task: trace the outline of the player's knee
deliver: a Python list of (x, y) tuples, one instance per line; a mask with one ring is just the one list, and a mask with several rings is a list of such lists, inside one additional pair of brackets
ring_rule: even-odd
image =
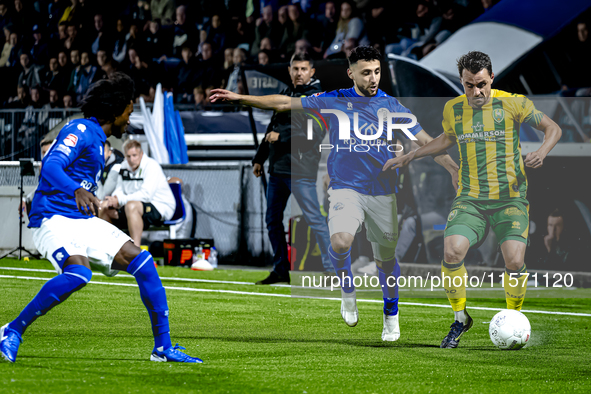
[(331, 245), (333, 250), (338, 253), (343, 253), (349, 250), (351, 247), (354, 237), (347, 233), (338, 233), (331, 236)]
[(444, 260), (449, 263), (457, 263), (463, 260), (466, 254), (469, 247), (469, 243), (467, 246), (460, 242), (446, 242), (444, 246)]
[(134, 214), (140, 214), (140, 217), (143, 212), (143, 205), (141, 202), (137, 201), (129, 201), (125, 206), (125, 212), (127, 215)]
[(113, 269), (121, 270), (122, 271), (126, 271), (131, 262), (143, 251), (132, 242), (128, 241), (123, 245), (114, 258), (113, 265)]
[(506, 261), (505, 265), (508, 270), (514, 271), (518, 271), (523, 267), (524, 263), (523, 261), (511, 260), (507, 261)]

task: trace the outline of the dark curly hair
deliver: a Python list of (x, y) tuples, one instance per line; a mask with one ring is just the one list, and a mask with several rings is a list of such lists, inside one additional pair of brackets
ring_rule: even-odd
[(83, 100), (80, 105), (80, 107), (85, 117), (94, 117), (105, 122), (109, 123), (114, 121), (116, 117), (121, 115), (129, 104), (134, 98), (134, 82), (128, 75), (119, 72), (111, 74), (109, 78), (98, 81), (90, 86)]
[(457, 61), (457, 65), (460, 77), (461, 79), (464, 68), (470, 72), (470, 73), (475, 74), (484, 69), (488, 70), (489, 76), (492, 76), (492, 63), (490, 57), (486, 54), (482, 52), (476, 51), (471, 51), (466, 54), (460, 57)]
[(348, 61), (350, 66), (356, 63), (361, 60), (362, 61), (381, 60), (381, 56), (380, 52), (376, 49), (370, 46), (358, 46), (352, 50), (348, 58)]

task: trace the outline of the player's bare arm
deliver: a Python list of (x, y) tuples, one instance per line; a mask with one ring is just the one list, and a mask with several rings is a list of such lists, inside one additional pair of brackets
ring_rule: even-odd
[(394, 169), (403, 167), (409, 164), (412, 160), (428, 156), (433, 156), (440, 155), (445, 152), (452, 146), (454, 145), (456, 141), (451, 139), (447, 134), (443, 133), (441, 135), (413, 151), (412, 151), (405, 155), (388, 160), (383, 167), (383, 171), (390, 169), (394, 170)]
[(539, 124), (535, 128), (543, 132), (545, 136), (542, 146), (536, 151), (528, 153), (523, 163), (528, 167), (537, 168), (541, 167), (546, 156), (551, 151), (562, 136), (561, 128), (550, 118), (544, 114)]
[(297, 110), (302, 109), (301, 100), (300, 98), (293, 98), (288, 96), (280, 95), (255, 96), (249, 95), (242, 95), (223, 89), (213, 89), (210, 98), (211, 102), (224, 101), (234, 102), (239, 104), (258, 108), (266, 110), (272, 110), (278, 112), (282, 112), (292, 110)]
[[(453, 160), (447, 152), (444, 152), (434, 157), (435, 162), (445, 168), (450, 174), (452, 178), (452, 184), (457, 192), (459, 176), (458, 171), (459, 171), (459, 167)], [(434, 139), (422, 129), (415, 137), (417, 138), (417, 143), (420, 147), (424, 146)]]

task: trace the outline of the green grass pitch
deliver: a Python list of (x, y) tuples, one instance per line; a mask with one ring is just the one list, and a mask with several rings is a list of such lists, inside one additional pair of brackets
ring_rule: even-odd
[[(405, 393), (440, 392), (444, 393), (591, 392), (591, 316), (526, 313), (532, 325), (531, 345), (519, 351), (502, 351), (494, 348), (488, 337), (488, 322), (496, 311), (470, 309), (475, 325), (463, 338), (458, 349), (438, 349), (454, 318), (450, 308), (400, 305), (401, 339), (393, 343), (381, 342), (382, 306), (378, 303), (359, 302), (360, 321), (356, 328), (347, 327), (341, 319), (339, 301), (271, 296), (291, 294), (289, 287), (261, 286), (222, 282), (254, 282), (266, 274), (260, 271), (221, 270), (213, 272), (195, 272), (181, 268), (163, 267), (158, 270), (167, 289), (172, 341), (187, 348), (186, 353), (204, 359), (204, 364), (185, 365), (149, 362), (153, 344), (149, 320), (133, 278), (125, 274), (110, 279), (96, 272), (92, 281), (120, 284), (124, 286), (91, 283), (35, 322), (26, 332), (15, 364), (0, 363), (0, 393), (235, 393)], [(23, 261), (0, 259), (0, 325), (12, 320), (45, 282), (33, 278), (52, 278), (52, 272), (22, 271), (7, 268), (52, 269), (48, 261)], [(591, 314), (591, 300), (587, 298), (539, 298), (525, 299), (524, 309)], [(504, 308), (505, 300), (500, 299), (468, 299), (469, 306)], [(419, 302), (427, 304), (447, 304), (446, 299), (405, 299), (401, 302)], [(220, 282), (190, 282), (181, 278), (212, 279)]]

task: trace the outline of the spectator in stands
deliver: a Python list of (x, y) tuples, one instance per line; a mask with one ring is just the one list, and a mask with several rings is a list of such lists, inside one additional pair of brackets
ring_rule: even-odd
[(42, 108), (44, 111), (40, 113), (39, 118), (39, 124), (43, 126), (45, 132), (50, 131), (56, 125), (61, 121), (62, 115), (61, 111), (56, 113), (56, 111), (60, 106), (60, 101), (59, 92), (54, 89), (49, 90), (49, 102), (45, 104)]
[(226, 33), (223, 25), (222, 24), (222, 17), (218, 14), (214, 14), (211, 19), (211, 23), (207, 30), (207, 40), (212, 46), (214, 56), (222, 52), (226, 46)]
[[(67, 53), (65, 50), (61, 50), (58, 54), (57, 59), (58, 57), (58, 62), (60, 69), (60, 71), (66, 73), (67, 75), (71, 73), (72, 69), (73, 68)], [(79, 58), (78, 56), (78, 60), (79, 62)]]
[(174, 20), (175, 14), (175, 4), (174, 0), (150, 0), (150, 8), (152, 20), (156, 19), (160, 20), (162, 25), (167, 26), (172, 25)]
[(64, 22), (71, 22), (75, 20), (75, 15), (77, 11), (78, 1), (79, 0), (71, 0), (71, 4), (67, 7), (65, 9), (59, 21), (59, 23)]
[(270, 52), (267, 50), (263, 50), (259, 52), (257, 57), (258, 59), (258, 64), (261, 65), (268, 65), (270, 62)]
[(199, 86), (195, 87), (193, 91), (193, 95), (194, 99), (195, 107), (196, 110), (200, 110), (203, 109), (204, 104), (205, 100), (205, 93), (203, 88), (200, 84)]
[(20, 58), (19, 54), (20, 52), (19, 35), (15, 32), (11, 32), (10, 34), (8, 43), (10, 47), (10, 50), (7, 61), (5, 65), (7, 67), (15, 67), (20, 62)]
[(138, 26), (136, 23), (132, 23), (126, 36), (126, 45), (128, 49), (134, 47), (136, 47), (141, 46), (142, 40), (141, 42), (140, 31)]
[(272, 51), (274, 48), (272, 44), (272, 41), (267, 37), (266, 37), (261, 40), (260, 49), (261, 50), (265, 50)]
[(59, 91), (55, 89), (51, 89), (50, 91), (49, 89), (49, 102), (42, 107), (43, 109), (48, 110), (53, 110), (59, 108), (60, 102)]
[(246, 59), (245, 51), (241, 48), (235, 48), (233, 54), (233, 60), (234, 68), (228, 79), (228, 81), (226, 89), (234, 92), (238, 92), (238, 84), (240, 77), (240, 68)]
[(568, 50), (569, 64), (569, 71), (567, 72), (563, 82), (564, 83), (563, 90), (570, 88), (581, 87), (591, 87), (591, 77), (587, 71), (586, 64), (588, 64), (589, 54), (591, 54), (591, 39), (589, 36), (589, 26), (588, 22), (582, 20), (575, 23), (576, 33), (572, 35), (570, 41), (567, 45)]
[(57, 27), (57, 31), (51, 34), (50, 43), (50, 47), (53, 51), (57, 48), (65, 48), (65, 42), (68, 37), (67, 32), (67, 23), (62, 21)]
[(116, 32), (114, 37), (113, 46), (112, 59), (118, 63), (122, 63), (125, 59), (127, 54), (127, 35), (124, 22), (122, 18), (118, 18), (116, 22)]
[(94, 16), (94, 30), (89, 38), (90, 42), (90, 46), (92, 54), (97, 55), (98, 51), (102, 49), (110, 52), (112, 45), (112, 40), (109, 36), (105, 31), (103, 15), (99, 13)]
[(29, 103), (29, 107), (33, 108), (34, 109), (40, 109), (43, 105), (43, 103), (41, 99), (41, 86), (37, 85), (30, 88), (30, 97), (31, 101)]
[(116, 187), (121, 166), (121, 164), (125, 159), (123, 153), (116, 149), (114, 149), (108, 139), (104, 142), (104, 156), (105, 164), (103, 172), (101, 174), (100, 182), (96, 183), (98, 187), (96, 195), (99, 200), (104, 200), (106, 196), (111, 196)]
[(39, 25), (33, 25), (33, 35), (34, 41), (30, 51), (32, 58), (33, 63), (40, 66), (44, 66), (47, 62), (49, 54), (48, 46), (43, 38), (41, 28)]
[(188, 21), (186, 11), (186, 6), (182, 5), (176, 8), (176, 19), (174, 27), (174, 34), (172, 55), (178, 58), (181, 56), (182, 48), (184, 45), (192, 46), (197, 38), (197, 30), (194, 24)]
[(334, 39), (325, 53), (325, 58), (333, 54), (341, 52), (344, 41), (348, 38), (353, 38), (359, 41), (359, 45), (369, 45), (369, 42), (365, 33), (365, 27), (363, 22), (360, 18), (355, 16), (355, 4), (350, 0), (346, 0), (341, 4), (340, 17)]
[(9, 100), (9, 104), (5, 108), (16, 109), (24, 109), (28, 106), (29, 102), (28, 89), (22, 86), (17, 86), (17, 96)]
[(104, 74), (101, 69), (101, 73), (90, 61), (90, 56), (88, 50), (81, 53), (79, 66), (73, 70), (68, 91), (69, 91), (75, 94), (75, 98), (77, 102), (81, 102), (91, 84), (100, 79)]
[(321, 39), (321, 49), (324, 54), (334, 39), (335, 37), (338, 23), (337, 14), (337, 5), (335, 1), (327, 1), (325, 4), (325, 10), (324, 14), (320, 15), (318, 19), (320, 29)]
[(13, 49), (16, 42), (16, 33), (15, 35), (15, 39), (14, 41), (10, 38), (12, 34), (9, 27), (4, 27), (4, 31), (7, 36), (0, 55), (0, 67), (11, 67), (9, 60)]
[(148, 0), (139, 0), (136, 7), (133, 7), (133, 19), (138, 21), (142, 25), (151, 19), (150, 5)]
[[(318, 147), (327, 132), (317, 125), (314, 126), (314, 139), (311, 141), (307, 139), (305, 128), (306, 121), (288, 112), (275, 112), (267, 129), (265, 139), (261, 144), (253, 160), (253, 172), (256, 177), (263, 175), (262, 170), (264, 163), (268, 157), (270, 175), (267, 190), (267, 205), (266, 222), (270, 241), (274, 252), (273, 269), (267, 278), (260, 280), (257, 284), (273, 284), (279, 282), (290, 282), (289, 265), (283, 220), (283, 216), (289, 197), (292, 192), (302, 210), (305, 219), (312, 229), (317, 240), (322, 257), (324, 269), (328, 271), (334, 271), (328, 253), (330, 238), (326, 221), (321, 213), (316, 188), (316, 182), (320, 152)], [(292, 84), (280, 93), (292, 97), (308, 96), (322, 91), (318, 79), (313, 79), (314, 71), (311, 57), (306, 53), (294, 53), (288, 69)], [(299, 123), (301, 127), (291, 126)]]
[(149, 29), (144, 33), (143, 48), (147, 56), (148, 60), (157, 59), (161, 58), (163, 56), (167, 55), (168, 51), (167, 44), (163, 33), (161, 29), (160, 20), (156, 19), (149, 22)]
[(138, 97), (143, 96), (145, 100), (151, 96), (150, 87), (153, 85), (152, 80), (152, 76), (148, 64), (141, 59), (141, 52), (134, 48), (130, 48), (128, 51), (131, 66), (127, 73), (131, 77), (134, 82), (135, 88), (135, 92)]
[(51, 0), (48, 6), (48, 22), (47, 26), (48, 30), (52, 32), (57, 30), (60, 37), (63, 33), (63, 39), (67, 38), (66, 31), (67, 22), (59, 22), (65, 10), (66, 6), (62, 0)]
[(41, 80), (38, 67), (31, 62), (30, 54), (24, 52), (20, 54), (20, 63), (23, 70), (20, 75), (18, 81), (19, 86), (25, 87), (27, 89), (37, 85), (41, 85)]
[(58, 91), (66, 88), (66, 86), (69, 82), (69, 78), (70, 76), (60, 70), (58, 61), (56, 57), (52, 57), (49, 61), (49, 70), (45, 73), (42, 84), (43, 88), (48, 91), (53, 89)]
[(117, 71), (118, 64), (111, 59), (107, 50), (101, 49), (97, 53), (97, 63), (103, 72), (106, 77)]
[(14, 11), (11, 15), (12, 21), (15, 26), (17, 26), (25, 31), (30, 31), (34, 23), (32, 22), (39, 19), (37, 12), (31, 7), (23, 2), (23, 0), (14, 0)]
[(67, 27), (67, 31), (68, 37), (64, 42), (64, 46), (66, 50), (81, 49), (82, 45), (81, 40), (78, 36), (78, 29), (76, 25), (72, 23), (69, 23)]
[[(194, 86), (204, 84), (211, 84), (217, 86), (221, 86), (221, 82), (222, 76), (219, 70), (219, 66), (214, 59), (212, 45), (206, 41), (203, 46), (201, 55), (198, 58), (197, 70), (195, 78), (195, 82)], [(244, 50), (242, 50), (243, 54)]]
[(584, 256), (588, 255), (584, 250), (588, 249), (588, 245), (582, 245), (582, 240), (586, 237), (581, 237), (575, 230), (574, 233), (570, 221), (565, 220), (565, 216), (561, 210), (556, 209), (547, 217), (547, 235), (544, 236), (544, 241), (545, 251), (539, 261), (540, 269), (564, 270), (568, 269), (583, 270), (583, 266)]
[(136, 245), (141, 245), (142, 232), (151, 225), (161, 225), (163, 221), (168, 220), (172, 217), (176, 208), (176, 202), (162, 169), (158, 163), (143, 153), (141, 145), (137, 140), (129, 140), (124, 146), (125, 160), (121, 165), (116, 188), (112, 196), (105, 197), (99, 216), (122, 229), (129, 229), (130, 236)]
[(12, 25), (13, 22), (10, 13), (8, 4), (8, 0), (0, 0), (0, 29), (4, 29), (5, 26)]
[(307, 53), (312, 54), (312, 46), (308, 40), (302, 38), (302, 39), (297, 40), (295, 44), (295, 48), (294, 52), (297, 53)]
[(310, 40), (310, 29), (308, 23), (302, 14), (298, 5), (292, 4), (288, 6), (288, 20), (285, 25), (284, 34), (281, 41), (280, 48), (281, 53), (289, 55), (295, 52), (295, 43), (300, 39), (305, 39)]
[(75, 103), (74, 100), (73, 96), (70, 94), (68, 93), (64, 95), (63, 100), (63, 108), (65, 109), (69, 109), (74, 108)]
[(270, 4), (262, 8), (262, 16), (256, 20), (255, 37), (251, 47), (251, 53), (253, 56), (260, 51), (260, 46), (262, 38), (269, 38), (274, 46), (277, 47), (280, 45), (283, 35), (283, 26), (273, 19), (273, 9)]
[[(175, 97), (177, 103), (189, 103), (193, 101), (192, 93), (195, 85), (197, 68), (197, 62), (190, 47), (184, 46), (182, 49), (182, 60), (179, 65), (177, 71), (177, 77), (175, 93), (177, 93)], [(208, 49), (210, 54), (211, 50), (212, 49)]]

